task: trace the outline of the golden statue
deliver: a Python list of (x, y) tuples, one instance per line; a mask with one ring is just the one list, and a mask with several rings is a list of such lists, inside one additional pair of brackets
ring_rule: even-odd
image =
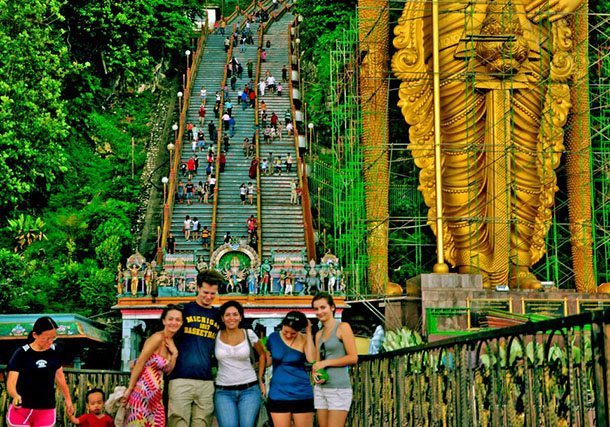
[(132, 296), (136, 296), (138, 291), (139, 279), (140, 265), (133, 263), (128, 267), (131, 273), (131, 283), (130, 288)]
[(117, 294), (122, 296), (123, 292), (123, 282), (124, 276), (121, 263), (119, 262), (117, 266), (116, 282)]
[[(508, 0), (480, 2), (453, 1), (439, 3), (440, 126), (442, 199), (443, 249), (445, 259), (462, 273), (481, 273), (486, 287), (509, 283), (512, 287), (539, 288), (540, 282), (529, 270), (545, 254), (545, 238), (552, 221), (552, 209), (557, 188), (555, 172), (564, 149), (564, 128), (572, 107), (571, 85), (578, 70), (575, 64), (575, 34), (573, 13), (583, 0), (560, 0), (553, 2), (538, 0)], [(429, 208), (428, 218), (435, 232), (437, 215), (435, 186), (432, 48), (433, 38), (429, 2), (407, 2), (395, 31), (394, 45), (398, 50), (392, 60), (393, 71), (401, 80), (399, 106), (409, 126), (410, 149), (420, 172), (420, 189)]]

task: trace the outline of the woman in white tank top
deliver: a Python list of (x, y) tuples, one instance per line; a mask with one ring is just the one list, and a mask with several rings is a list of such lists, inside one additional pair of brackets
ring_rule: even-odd
[[(218, 362), (218, 370), (215, 382), (215, 391), (214, 404), (219, 427), (239, 425), (245, 427), (253, 427), (257, 419), (262, 399), (265, 392), (264, 377), (266, 362), (265, 349), (252, 330), (247, 330), (240, 327), (244, 316), (243, 306), (237, 301), (231, 300), (223, 304), (219, 310), (221, 329), (216, 338), (215, 355)], [(252, 349), (259, 354), (259, 360), (256, 372), (253, 366), (253, 354)]]

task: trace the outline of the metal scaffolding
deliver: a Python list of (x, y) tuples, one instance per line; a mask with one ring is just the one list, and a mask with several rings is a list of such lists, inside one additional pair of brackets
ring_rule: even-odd
[(335, 47), (330, 53), (330, 89), (328, 93), (331, 119), (330, 149), (314, 144), (312, 152), (312, 172), (310, 182), (312, 196), (315, 200), (314, 206), (318, 208), (318, 221), (323, 249), (328, 248), (338, 256), (344, 269), (344, 276), (348, 285), (347, 293), (351, 295), (366, 293), (366, 278), (368, 262), (366, 247), (366, 220), (363, 172), (363, 153), (360, 145), (361, 129), (361, 111), (359, 107), (357, 42), (357, 31), (352, 23), (351, 30), (344, 32), (342, 39), (336, 41)]
[[(361, 61), (359, 56), (357, 26), (355, 21), (331, 51), (331, 66), (328, 103), (332, 120), (332, 133), (326, 149), (315, 143), (311, 154), (310, 191), (318, 211), (318, 222), (321, 242), (338, 256), (345, 270), (349, 295), (367, 294), (367, 266), (370, 261), (367, 252), (367, 219), (364, 201), (365, 189), (363, 170), (366, 164), (365, 154), (359, 142), (362, 135), (362, 112), (360, 107), (358, 74)], [(570, 229), (566, 158), (574, 162), (587, 162), (584, 166), (592, 175), (592, 220), (579, 225), (590, 231), (593, 239), (593, 274), (597, 285), (610, 281), (610, 40), (608, 33), (610, 15), (589, 13), (589, 54), (588, 75), (589, 117), (591, 140), (590, 151), (579, 153), (567, 147), (559, 167), (555, 170), (558, 187), (545, 241), (547, 251), (531, 270), (539, 280), (553, 282), (561, 289), (575, 288), (572, 245), (577, 244)], [(387, 148), (390, 161), (389, 206), (389, 279), (403, 285), (405, 280), (420, 273), (431, 272), (435, 261), (435, 239), (428, 225), (427, 208), (418, 189), (420, 171), (415, 165), (410, 151), (406, 149), (408, 128), (389, 100), (384, 113), (390, 117), (390, 134)], [(564, 129), (566, 133), (583, 131), (569, 119)], [(395, 90), (401, 82), (391, 77), (390, 90)], [(496, 124), (503, 127), (511, 122), (507, 120)], [(477, 91), (472, 76), (472, 92)], [(465, 14), (464, 26), (468, 26), (468, 18)], [(542, 152), (551, 157), (555, 152)], [(576, 60), (585, 61), (584, 56)]]

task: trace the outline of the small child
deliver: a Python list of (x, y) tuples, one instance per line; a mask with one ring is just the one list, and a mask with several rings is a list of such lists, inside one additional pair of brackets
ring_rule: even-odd
[(113, 427), (115, 426), (114, 422), (110, 416), (104, 413), (104, 404), (105, 396), (103, 390), (97, 388), (89, 390), (86, 394), (86, 408), (88, 413), (76, 418), (74, 415), (70, 416), (70, 420), (73, 424), (77, 424), (84, 427)]
[(267, 175), (268, 173), (268, 161), (265, 157), (262, 162), (260, 168), (261, 166), (261, 170), (262, 174)]

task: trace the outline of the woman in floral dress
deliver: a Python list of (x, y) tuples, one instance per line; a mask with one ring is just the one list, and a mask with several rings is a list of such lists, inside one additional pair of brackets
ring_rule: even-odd
[(163, 392), (163, 373), (168, 374), (173, 370), (178, 355), (178, 351), (173, 339), (175, 335), (181, 328), (183, 324), (182, 310), (176, 305), (168, 305), (163, 311), (161, 317), (164, 329), (154, 334), (146, 340), (143, 349), (132, 370), (128, 389), (125, 391), (124, 398), (126, 402), (128, 414), (126, 418), (125, 425), (130, 427), (143, 426), (149, 427), (165, 425), (165, 412), (162, 400)]

